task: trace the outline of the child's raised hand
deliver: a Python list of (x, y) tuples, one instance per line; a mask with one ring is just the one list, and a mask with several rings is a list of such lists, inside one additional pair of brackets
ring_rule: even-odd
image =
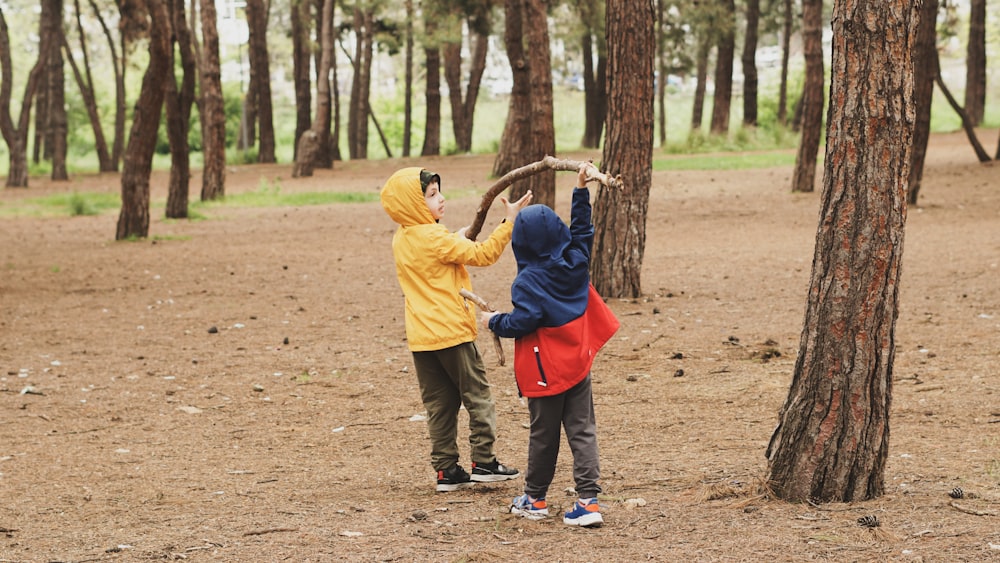
[(506, 221), (512, 224), (520, 210), (529, 205), (533, 196), (530, 190), (516, 202), (511, 203), (506, 198), (502, 197), (500, 199), (505, 207), (506, 215)]
[(588, 181), (592, 179), (588, 175), (588, 170), (594, 165), (588, 162), (580, 164), (578, 175), (577, 187), (586, 187)]

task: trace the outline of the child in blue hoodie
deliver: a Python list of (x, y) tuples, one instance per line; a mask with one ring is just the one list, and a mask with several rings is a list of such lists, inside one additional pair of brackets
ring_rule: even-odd
[(618, 328), (619, 323), (590, 283), (589, 268), (594, 231), (591, 221), (590, 191), (586, 186), (589, 163), (581, 166), (572, 199), (571, 223), (568, 228), (552, 209), (543, 205), (531, 205), (522, 210), (515, 219), (511, 245), (519, 269), (511, 288), (513, 310), (508, 313), (481, 313), (480, 322), (499, 336), (515, 339), (514, 369), (519, 391), (527, 399), (530, 416), (530, 436), (524, 494), (514, 499), (510, 512), (534, 520), (549, 516), (545, 496), (554, 476), (563, 427), (574, 459), (573, 474), (579, 499), (564, 515), (564, 524), (597, 528), (604, 523), (598, 503), (600, 468), (590, 370), (595, 354)]

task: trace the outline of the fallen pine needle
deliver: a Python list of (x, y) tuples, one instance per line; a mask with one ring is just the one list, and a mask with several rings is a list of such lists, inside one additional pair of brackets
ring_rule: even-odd
[(269, 528), (267, 529), (253, 530), (242, 534), (245, 536), (250, 536), (263, 535), (271, 533), (287, 532), (291, 532), (298, 531), (298, 528)]

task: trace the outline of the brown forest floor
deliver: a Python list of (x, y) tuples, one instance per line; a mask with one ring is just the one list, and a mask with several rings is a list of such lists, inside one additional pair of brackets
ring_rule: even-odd
[[(816, 506), (786, 503), (756, 495), (765, 467), (764, 451), (790, 383), (803, 318), (820, 194), (791, 194), (789, 169), (656, 173), (650, 198), (642, 299), (610, 301), (623, 326), (593, 368), (607, 524), (598, 530), (569, 529), (557, 518), (534, 523), (506, 514), (507, 501), (520, 492), (521, 480), (436, 495), (417, 387), (404, 337), (401, 300), (389, 249), (394, 227), (377, 202), (291, 208), (220, 207), (196, 222), (162, 220), (165, 175), (154, 177), (151, 241), (114, 243), (116, 213), (74, 218), (10, 218), (0, 221), (0, 556), (1, 561), (528, 561), (798, 561), (807, 560), (1000, 561), (1000, 166), (979, 166), (962, 134), (933, 136), (920, 206), (908, 211), (885, 496), (869, 502)], [(229, 193), (252, 191), (278, 178), (282, 191), (375, 191), (394, 168), (417, 162), (440, 173), (449, 202), (445, 222), (454, 229), (470, 222), (492, 165), (491, 155), (347, 163), (308, 179), (291, 179), (289, 165), (231, 167), (226, 181)], [(499, 368), (487, 336), (480, 335), (498, 409), (500, 460), (523, 469), (526, 463), (527, 413), (516, 394), (510, 367)], [(118, 191), (117, 175), (82, 177), (64, 185), (33, 178), (30, 190), (0, 190), (0, 206), (27, 197), (70, 191)], [(474, 290), (499, 305), (507, 302), (515, 267), (509, 249), (498, 266), (473, 270)], [(569, 505), (570, 457), (565, 444), (550, 499), (557, 509)], [(559, 175), (558, 208), (565, 215), (573, 174)], [(856, 519), (873, 514), (881, 527), (861, 528)], [(955, 486), (968, 493), (961, 501), (948, 497)]]

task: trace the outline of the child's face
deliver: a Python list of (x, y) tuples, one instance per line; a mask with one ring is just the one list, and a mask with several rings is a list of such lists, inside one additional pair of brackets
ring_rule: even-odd
[(440, 191), (438, 182), (433, 182), (428, 185), (424, 194), (426, 204), (432, 215), (435, 220), (440, 220), (444, 214), (444, 203), (445, 199), (443, 195)]

